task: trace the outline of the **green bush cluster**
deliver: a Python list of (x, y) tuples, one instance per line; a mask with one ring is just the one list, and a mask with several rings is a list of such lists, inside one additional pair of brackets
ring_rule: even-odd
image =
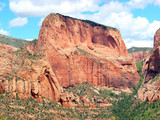
[(88, 55), (89, 53), (77, 47), (77, 50), (81, 53), (85, 55)]
[(137, 87), (134, 88), (134, 92), (130, 95), (124, 95), (122, 99), (117, 102), (114, 102), (113, 105), (114, 106), (112, 110), (113, 115), (115, 116), (117, 120), (159, 120), (160, 116), (159, 112), (160, 110), (160, 101), (156, 101), (152, 103), (148, 104), (147, 102), (141, 103), (138, 102), (135, 98), (139, 89), (142, 84), (144, 78), (143, 78), (141, 74), (143, 65), (142, 61), (140, 61), (136, 63), (138, 69), (140, 74), (141, 78), (137, 86)]
[(136, 61), (137, 70), (138, 68), (138, 72), (141, 76), (142, 71), (143, 63), (142, 61), (138, 61), (137, 63)]

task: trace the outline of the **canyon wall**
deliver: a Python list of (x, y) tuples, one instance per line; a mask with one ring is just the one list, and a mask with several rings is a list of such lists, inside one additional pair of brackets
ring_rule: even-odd
[(87, 20), (80, 20), (58, 14), (52, 13), (46, 17), (43, 22), (41, 28), (39, 35), (39, 38), (34, 50), (30, 49), (32, 53), (40, 52), (45, 55), (51, 66), (53, 70), (56, 75), (58, 81), (62, 87), (66, 87), (73, 86), (79, 83), (86, 82), (93, 85), (99, 85), (111, 87), (124, 88), (135, 86), (138, 82), (140, 77), (137, 72), (137, 68), (131, 58), (128, 54), (126, 47), (123, 40), (122, 40), (120, 32), (115, 28), (104, 26), (100, 24)]
[(129, 54), (131, 55), (133, 60), (136, 62), (140, 61), (144, 59), (151, 54), (151, 51), (142, 51), (133, 53)]
[(52, 69), (49, 64), (45, 59), (41, 58), (37, 59), (33, 58), (33, 56), (28, 56), (28, 52), (24, 50), (20, 50), (18, 55), (17, 55), (11, 51), (10, 52), (10, 48), (7, 48), (6, 45), (0, 44), (0, 67), (1, 71), (0, 76), (0, 94), (4, 92), (10, 92), (14, 94), (16, 96), (17, 93), (20, 98), (24, 99), (28, 98), (32, 96), (37, 100), (42, 103), (42, 97), (45, 97), (51, 100), (55, 101), (59, 101), (60, 93), (61, 93), (59, 84), (54, 73), (53, 73)]
[(158, 29), (155, 34), (154, 37), (154, 51), (159, 45), (160, 47), (160, 29)]
[(160, 29), (155, 33), (154, 42), (154, 46), (153, 50), (154, 50), (152, 54), (145, 59), (143, 63), (143, 68), (142, 73), (144, 77), (144, 81), (142, 86), (141, 87), (138, 92), (138, 99), (142, 102), (146, 101), (146, 99), (149, 103), (152, 102), (153, 102), (157, 100), (160, 100), (160, 45), (159, 47), (160, 39)]

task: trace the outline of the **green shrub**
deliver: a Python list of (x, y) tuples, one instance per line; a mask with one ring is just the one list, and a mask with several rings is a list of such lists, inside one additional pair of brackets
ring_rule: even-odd
[(0, 117), (0, 120), (5, 120), (4, 115), (3, 117), (3, 113)]
[(136, 61), (137, 70), (138, 68), (138, 72), (141, 76), (142, 71), (143, 63), (142, 61), (138, 61), (137, 63)]
[(16, 54), (16, 56), (19, 54), (20, 50), (16, 50), (15, 52), (14, 50), (14, 54)]
[(159, 79), (160, 75), (160, 74), (157, 74), (151, 82), (151, 84)]
[(77, 47), (77, 50), (81, 53), (85, 55), (89, 54), (89, 53)]

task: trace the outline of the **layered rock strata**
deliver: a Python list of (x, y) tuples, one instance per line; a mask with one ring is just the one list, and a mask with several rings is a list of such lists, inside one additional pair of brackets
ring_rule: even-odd
[(138, 94), (138, 98), (141, 102), (148, 101), (149, 103), (153, 102), (157, 100), (160, 100), (160, 45), (159, 47), (158, 42), (160, 42), (160, 28), (156, 33), (154, 39), (155, 37), (154, 42), (154, 50), (152, 54), (145, 59), (143, 63), (144, 65), (143, 64), (143, 69), (142, 73), (144, 77), (144, 82), (140, 89), (139, 88)]
[(49, 63), (47, 62), (43, 59), (37, 59), (35, 60), (26, 56), (26, 53), (22, 53), (22, 49), (17, 57), (12, 51), (11, 53), (10, 49), (6, 49), (5, 45), (0, 45), (0, 67), (1, 71), (0, 76), (0, 94), (3, 92), (10, 92), (14, 94), (14, 95), (18, 94), (19, 97), (23, 99), (28, 98), (32, 96), (37, 100), (41, 102), (42, 102), (42, 97), (45, 97), (51, 100), (55, 101), (59, 101), (60, 93), (60, 87), (55, 75), (52, 70)]
[(160, 47), (160, 27), (156, 32), (154, 36), (154, 51), (159, 45)]
[(105, 26), (86, 20), (80, 20), (58, 14), (53, 13), (48, 16), (44, 20), (41, 28), (38, 41), (36, 46), (34, 50), (32, 49), (33, 52), (41, 51), (45, 55), (49, 62), (53, 70), (54, 71), (59, 82), (62, 87), (66, 87), (73, 86), (79, 83), (86, 82), (93, 85), (101, 85), (103, 86), (123, 88), (134, 86), (138, 83), (139, 79), (139, 75), (138, 75), (136, 67), (128, 53), (124, 43), (121, 37), (120, 31), (114, 28)]
[(139, 76), (135, 65), (128, 53), (124, 43), (121, 37), (120, 31), (114, 28), (105, 26), (86, 20), (80, 20), (58, 14), (52, 13), (44, 19), (40, 32), (38, 41), (36, 46), (34, 50), (32, 48), (32, 52), (35, 53), (39, 51), (45, 55), (49, 62), (53, 70), (54, 71), (59, 82), (62, 87), (66, 87), (73, 86), (79, 83), (86, 82), (93, 85), (99, 85), (111, 87), (124, 88), (135, 86), (139, 80)]
[(133, 60), (136, 62), (140, 61), (144, 59), (151, 54), (151, 51), (142, 51), (140, 52), (136, 52), (131, 54)]

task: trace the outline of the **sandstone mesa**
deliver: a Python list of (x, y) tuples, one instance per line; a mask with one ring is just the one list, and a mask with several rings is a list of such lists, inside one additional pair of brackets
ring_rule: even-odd
[(77, 84), (84, 82), (86, 82), (92, 85), (96, 85), (112, 87), (121, 88), (126, 88), (134, 86), (138, 83), (140, 77), (137, 72), (137, 68), (128, 53), (123, 40), (122, 40), (120, 32), (116, 29), (111, 27), (104, 26), (94, 22), (86, 20), (80, 20), (58, 14), (52, 13), (46, 17), (43, 22), (41, 28), (37, 44), (34, 49), (31, 44), (27, 48), (30, 52), (34, 54), (38, 51), (44, 54), (49, 62), (56, 76), (60, 86), (65, 87), (75, 86)]

